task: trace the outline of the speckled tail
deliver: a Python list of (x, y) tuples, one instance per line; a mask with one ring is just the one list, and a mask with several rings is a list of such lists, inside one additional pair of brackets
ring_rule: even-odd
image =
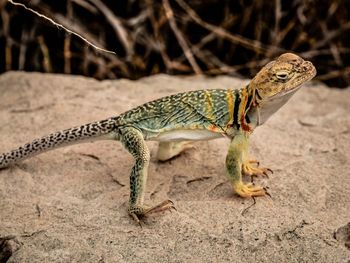
[(9, 152), (0, 155), (0, 169), (11, 165), (19, 161), (44, 152), (50, 150), (60, 147), (69, 145), (77, 143), (85, 140), (90, 141), (101, 139), (113, 139), (112, 134), (110, 137), (104, 136), (112, 133), (116, 128), (116, 120), (113, 118), (91, 123), (69, 129), (64, 130), (56, 132), (35, 140)]

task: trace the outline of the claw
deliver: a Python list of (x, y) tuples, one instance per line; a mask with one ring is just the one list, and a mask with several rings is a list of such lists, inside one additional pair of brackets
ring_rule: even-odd
[[(266, 176), (268, 179), (268, 172), (272, 172), (270, 173), (273, 174), (273, 171), (269, 168), (259, 168), (259, 162), (255, 160), (248, 160), (250, 161), (246, 161), (242, 166), (243, 174), (251, 176)], [(256, 164), (256, 168), (252, 165), (250, 164)]]
[(129, 212), (129, 214), (136, 223), (142, 228), (142, 226), (140, 218), (143, 216), (139, 215), (135, 214), (137, 213), (133, 213)]
[(265, 187), (263, 188), (267, 196), (269, 196), (272, 200), (272, 197), (270, 193), (268, 192), (267, 187)]

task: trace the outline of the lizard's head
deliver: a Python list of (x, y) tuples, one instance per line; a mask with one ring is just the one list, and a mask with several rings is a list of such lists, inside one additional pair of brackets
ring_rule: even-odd
[(261, 70), (250, 83), (249, 86), (250, 90), (255, 91), (255, 99), (252, 104), (258, 107), (252, 107), (248, 114), (250, 118), (257, 126), (263, 123), (275, 112), (288, 101), (295, 92), (300, 88), (303, 83), (312, 79), (316, 74), (316, 70), (312, 63), (308, 61), (305, 61), (297, 55), (290, 53), (284, 53), (275, 60), (269, 63), (264, 67)]
[(269, 63), (264, 67), (261, 70), (250, 83), (251, 87), (255, 88), (256, 92), (256, 99), (259, 104), (277, 97), (285, 96), (286, 94), (293, 93), (300, 88), (303, 83), (312, 79), (316, 74), (316, 70), (312, 63), (304, 60), (300, 57), (291, 53), (286, 53), (281, 55), (275, 60)]

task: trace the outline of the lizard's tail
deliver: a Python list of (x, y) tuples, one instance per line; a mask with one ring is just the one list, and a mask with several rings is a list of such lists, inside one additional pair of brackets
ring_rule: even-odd
[(101, 139), (117, 139), (112, 132), (116, 130), (116, 118), (111, 118), (101, 121), (95, 122), (72, 128), (56, 132), (35, 140), (9, 152), (8, 153), (0, 154), (0, 169), (7, 167), (22, 160), (30, 157), (56, 148), (73, 144), (84, 141), (91, 141)]

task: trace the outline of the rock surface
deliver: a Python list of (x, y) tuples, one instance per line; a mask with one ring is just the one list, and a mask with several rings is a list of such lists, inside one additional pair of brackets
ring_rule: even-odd
[[(350, 101), (350, 90), (329, 89), (317, 83), (312, 83), (301, 89), (278, 113), (253, 133), (250, 154), (275, 171), (269, 178), (257, 178), (254, 182), (268, 187), (272, 198), (266, 197), (251, 199), (243, 199), (234, 195), (225, 175), (224, 161), (228, 145), (227, 139), (196, 143), (196, 149), (189, 150), (177, 158), (165, 163), (151, 162), (145, 203), (155, 204), (169, 198), (175, 202), (178, 211), (147, 218), (141, 228), (130, 219), (127, 212), (129, 174), (133, 159), (118, 142), (102, 141), (61, 148), (26, 160), (13, 167), (0, 171), (0, 262), (52, 262), (349, 262), (350, 258)], [(10, 72), (0, 76), (0, 152), (4, 152), (50, 132), (113, 116), (149, 100), (173, 93), (194, 89), (239, 87), (248, 81), (227, 77), (219, 78), (155, 76), (136, 81), (120, 80), (99, 82), (90, 78), (32, 73)], [(153, 155), (156, 150), (156, 143), (150, 141), (149, 145)]]

